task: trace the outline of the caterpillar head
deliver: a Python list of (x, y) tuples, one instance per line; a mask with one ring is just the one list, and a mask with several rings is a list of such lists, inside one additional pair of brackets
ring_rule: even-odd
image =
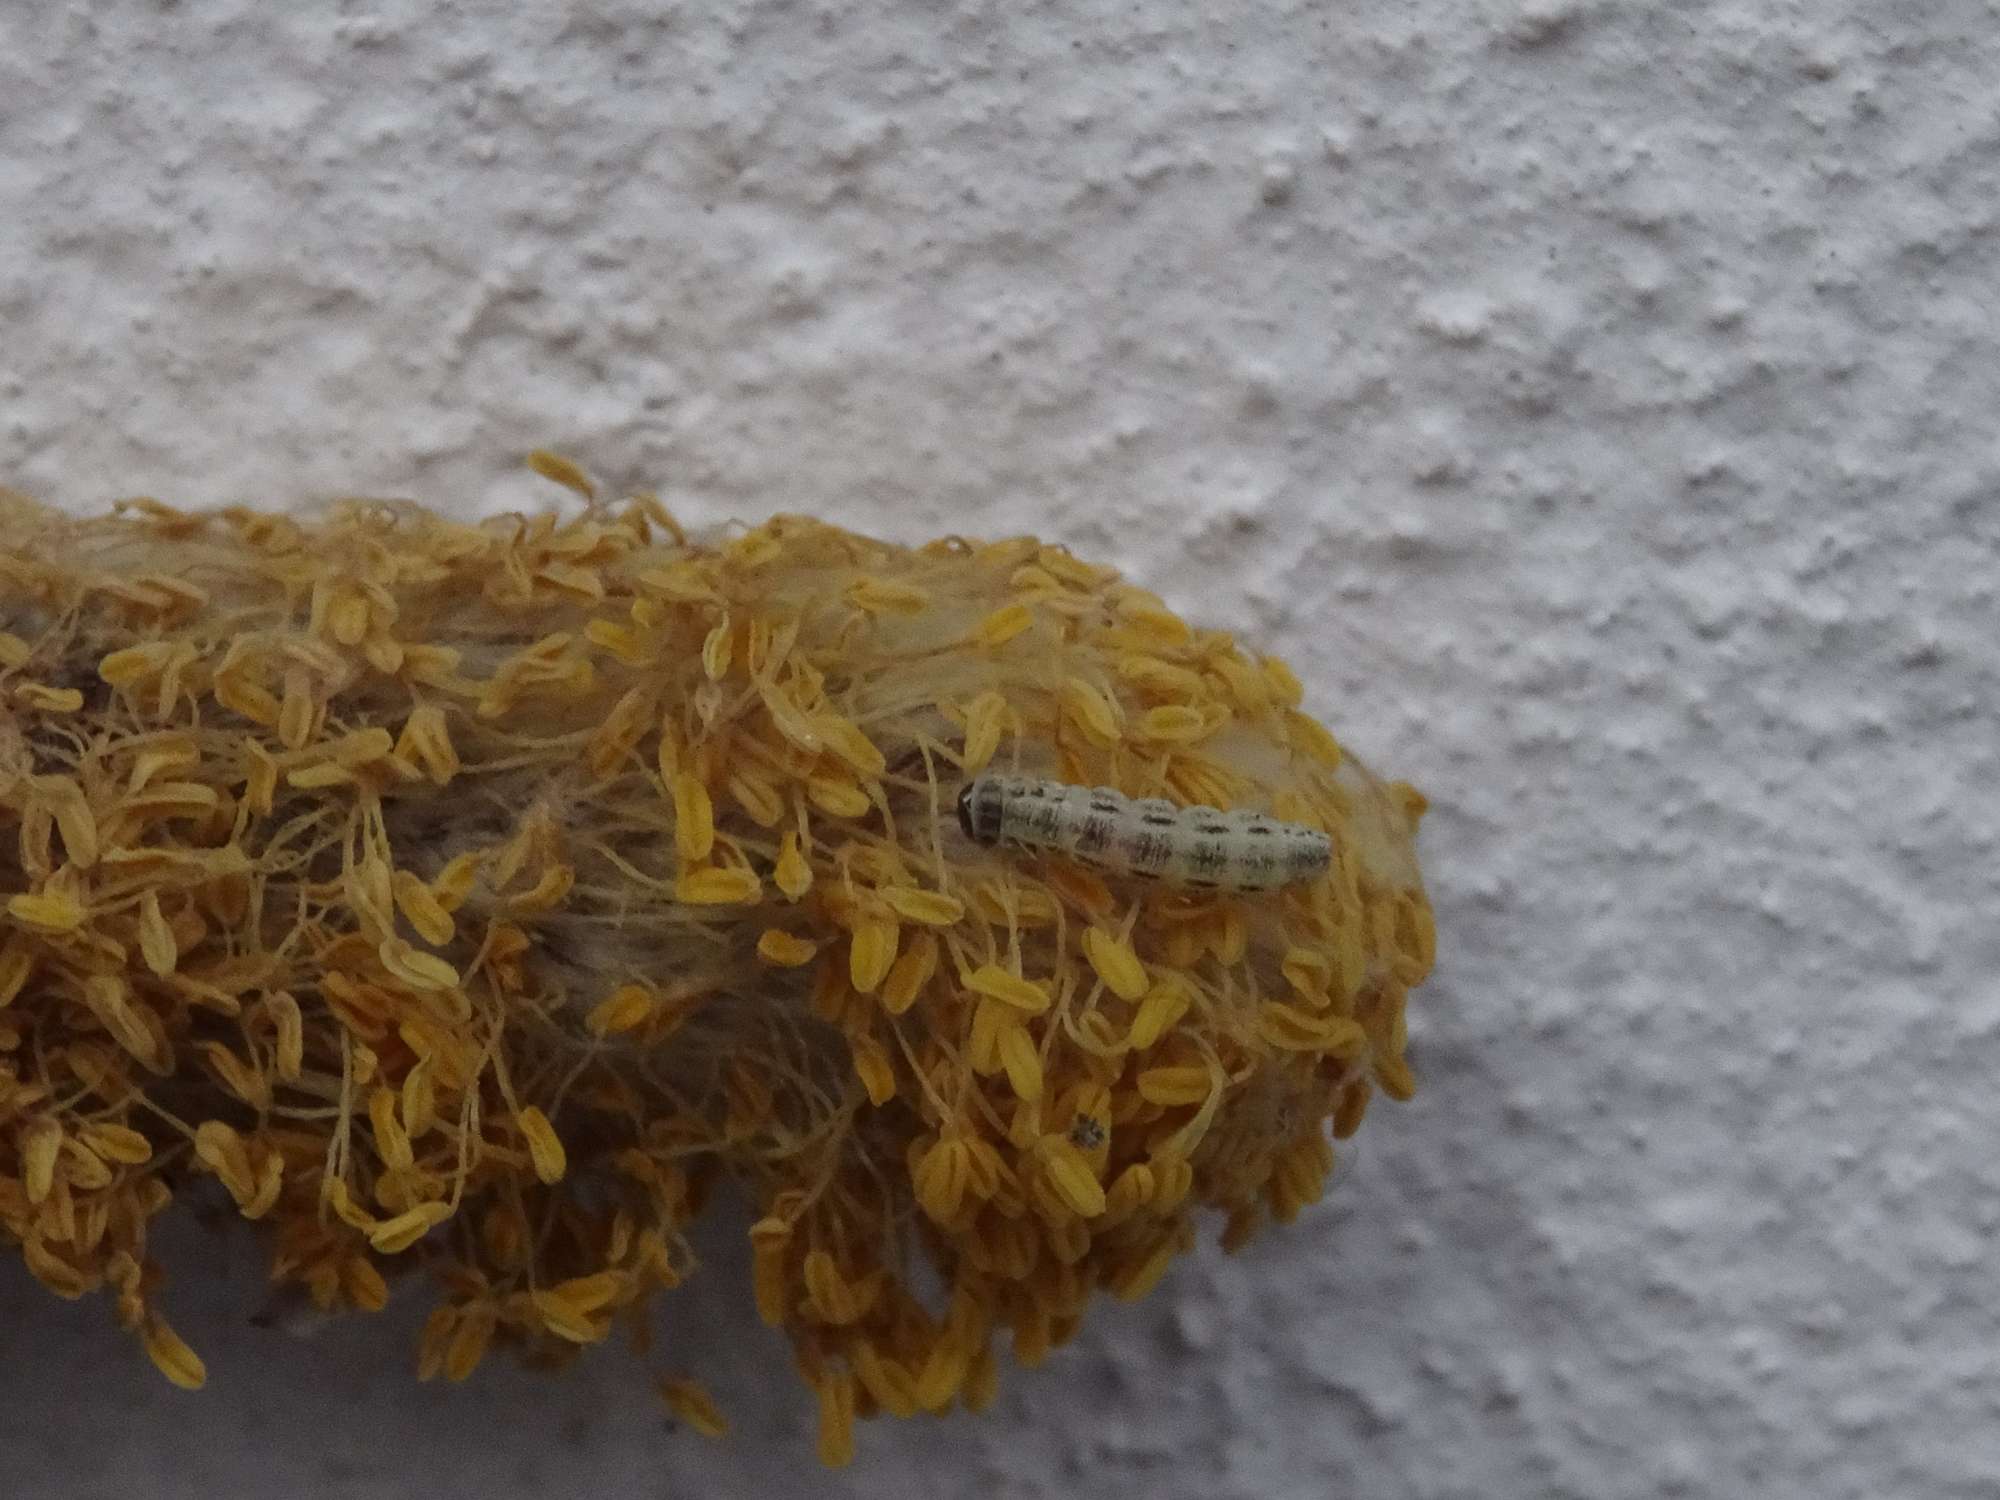
[(997, 845), (1001, 836), (1004, 798), (1002, 786), (992, 777), (977, 777), (963, 787), (957, 800), (957, 815), (961, 830), (967, 839), (982, 846)]

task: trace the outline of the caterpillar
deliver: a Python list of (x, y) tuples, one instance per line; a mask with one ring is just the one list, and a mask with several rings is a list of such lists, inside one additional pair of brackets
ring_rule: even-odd
[(1057, 852), (1113, 873), (1159, 879), (1175, 885), (1239, 892), (1261, 891), (1316, 880), (1329, 870), (1333, 846), (1327, 834), (1253, 811), (1220, 811), (1206, 806), (1180, 807), (1162, 798), (1134, 799), (1107, 787), (1087, 788), (1034, 777), (989, 775), (974, 778), (962, 788), (956, 807), (962, 832), (975, 844)]

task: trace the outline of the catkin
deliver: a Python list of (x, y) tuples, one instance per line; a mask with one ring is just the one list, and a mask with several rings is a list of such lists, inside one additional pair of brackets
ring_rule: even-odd
[[(1174, 616), (1156, 596), (1033, 538), (896, 546), (793, 515), (714, 541), (692, 540), (654, 499), (606, 502), (574, 463), (542, 453), (533, 465), (583, 508), (462, 525), (409, 502), (348, 502), (312, 515), (182, 511), (148, 500), (80, 521), (0, 491), (0, 1236), (61, 1296), (103, 1291), (167, 1379), (197, 1388), (204, 1366), (165, 1320), (150, 1221), (209, 1183), (268, 1239), (276, 1275), (330, 1308), (373, 1309), (410, 1272), (438, 1299), (417, 1351), (419, 1375), (466, 1379), (494, 1346), (555, 1362), (607, 1337), (620, 1316), (695, 1274), (686, 1229), (724, 1179), (750, 1200), (757, 1308), (790, 1337), (819, 1405), (821, 1456), (847, 1462), (857, 1419), (989, 1404), (1004, 1344), (1029, 1365), (1076, 1332), (1093, 1289), (1143, 1296), (1190, 1244), (1197, 1214), (1219, 1210), (1232, 1245), (1317, 1199), (1373, 1093), (1409, 1097), (1404, 1001), (1433, 965), (1435, 934), (1412, 849), (1422, 796), (1374, 776), (1301, 709), (1303, 686), (1284, 664)], [(987, 847), (960, 829), (954, 799), (987, 772), (1307, 829), (1328, 855), (1279, 888), (1139, 880), (1050, 846)], [(714, 1436), (728, 1421), (692, 1376), (673, 1371), (659, 1389), (682, 1424)], [(939, 1306), (906, 1273), (921, 1256), (949, 1288)]]

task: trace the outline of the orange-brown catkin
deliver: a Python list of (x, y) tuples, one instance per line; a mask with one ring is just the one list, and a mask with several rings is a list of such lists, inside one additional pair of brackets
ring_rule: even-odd
[[(1408, 1096), (1403, 1001), (1432, 965), (1434, 931), (1410, 845), (1422, 797), (1372, 776), (1301, 710), (1298, 679), (1098, 567), (1029, 538), (898, 547), (790, 516), (714, 543), (693, 543), (652, 499), (462, 525), (410, 504), (350, 503), (310, 519), (237, 510), (192, 516), (146, 501), (82, 522), (0, 495), (0, 1228), (41, 1282), (65, 1297), (103, 1290), (170, 1380), (197, 1386), (203, 1368), (156, 1307), (148, 1222), (202, 1176), (268, 1235), (275, 1273), (324, 1308), (380, 1306), (386, 1273), (421, 1266), (438, 1292), (418, 1369), (463, 1379), (495, 1341), (556, 1357), (605, 1338), (621, 1312), (692, 1273), (684, 1231), (722, 1178), (750, 1197), (758, 1308), (789, 1335), (822, 1409), (824, 1456), (845, 1459), (852, 1419), (990, 1400), (998, 1338), (1029, 1364), (1073, 1334), (1093, 1289), (1142, 1296), (1189, 1243), (1197, 1210), (1221, 1209), (1233, 1243), (1315, 1199), (1372, 1092)], [(1252, 895), (1186, 891), (970, 846), (950, 815), (958, 785), (986, 766), (1185, 803), (1263, 810), (1332, 835), (1333, 871), (1310, 885)], [(931, 1260), (949, 1292), (930, 1304), (904, 1278), (914, 1255)], [(723, 1422), (684, 1385), (678, 1409), (698, 1428)]]

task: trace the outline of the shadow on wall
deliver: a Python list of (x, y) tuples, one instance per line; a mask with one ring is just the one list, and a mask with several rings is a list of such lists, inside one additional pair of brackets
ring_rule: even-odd
[[(243, 1225), (206, 1228), (187, 1214), (170, 1214), (155, 1236), (155, 1251), (170, 1273), (160, 1304), (207, 1363), (208, 1383), (198, 1394), (173, 1389), (113, 1321), (104, 1298), (61, 1303), (29, 1276), (12, 1250), (0, 1258), (0, 1325), (9, 1332), (0, 1371), (0, 1441), (13, 1472), (42, 1477), (8, 1493), (20, 1500), (143, 1500), (156, 1495), (313, 1496), (318, 1500), (434, 1495), (661, 1494), (728, 1474), (754, 1493), (829, 1478), (825, 1494), (861, 1487), (874, 1450), (910, 1450), (910, 1443), (864, 1445), (863, 1461), (845, 1476), (824, 1476), (813, 1455), (815, 1409), (810, 1392), (793, 1377), (784, 1340), (757, 1320), (748, 1289), (742, 1215), (714, 1213), (700, 1227), (696, 1248), (704, 1268), (692, 1287), (656, 1302), (654, 1350), (642, 1359), (619, 1337), (556, 1374), (529, 1371), (496, 1352), (463, 1385), (415, 1380), (415, 1347), (431, 1296), (418, 1280), (399, 1284), (382, 1314), (345, 1314), (308, 1333), (253, 1326), (250, 1319), (266, 1301), (263, 1248)], [(697, 1374), (732, 1418), (733, 1434), (718, 1444), (675, 1429), (653, 1387), (660, 1373)], [(966, 1428), (928, 1424), (928, 1461), (940, 1462), (939, 1445), (963, 1450)]]
[[(698, 1278), (684, 1291), (657, 1299), (651, 1354), (636, 1356), (620, 1337), (556, 1375), (531, 1371), (496, 1353), (464, 1384), (416, 1382), (413, 1351), (430, 1301), (421, 1283), (402, 1284), (383, 1313), (343, 1315), (306, 1334), (251, 1324), (266, 1298), (262, 1247), (247, 1227), (170, 1213), (155, 1234), (155, 1251), (170, 1273), (160, 1304), (207, 1362), (208, 1385), (196, 1394), (169, 1387), (96, 1296), (65, 1304), (33, 1281), (12, 1251), (0, 1257), (0, 1323), (9, 1333), (0, 1371), (0, 1448), (24, 1483), (8, 1487), (13, 1500), (150, 1500), (151, 1496), (346, 1497), (683, 1493), (679, 1486), (729, 1481), (747, 1493), (784, 1493), (808, 1483), (816, 1494), (930, 1497), (939, 1472), (1009, 1490), (1088, 1467), (1131, 1475), (1186, 1468), (1200, 1440), (1182, 1423), (1158, 1423), (1159, 1388), (1196, 1352), (1176, 1333), (1175, 1280), (1136, 1308), (1101, 1301), (1078, 1341), (1037, 1370), (1007, 1369), (998, 1406), (986, 1415), (865, 1423), (854, 1467), (834, 1475), (814, 1458), (815, 1407), (781, 1336), (756, 1319), (741, 1240), (748, 1219), (732, 1204), (697, 1225)], [(676, 1429), (652, 1389), (660, 1374), (696, 1374), (732, 1420), (731, 1436), (715, 1443)], [(1212, 1300), (1220, 1254), (1210, 1246), (1177, 1269), (1180, 1299)], [(1077, 1431), (1103, 1433), (1106, 1446), (1075, 1451)], [(1255, 1248), (1223, 1274), (1255, 1275)]]
[[(399, 1287), (384, 1313), (343, 1315), (308, 1335), (251, 1325), (266, 1297), (261, 1245), (244, 1225), (206, 1227), (189, 1214), (169, 1214), (154, 1245), (170, 1276), (160, 1304), (207, 1362), (208, 1386), (197, 1394), (169, 1387), (96, 1297), (64, 1304), (34, 1282), (11, 1251), (0, 1256), (0, 1325), (9, 1333), (0, 1371), (0, 1450), (9, 1454), (10, 1500), (145, 1500), (167, 1496), (339, 1500), (616, 1494), (794, 1493), (935, 1499), (940, 1475), (999, 1494), (1224, 1493), (1257, 1476), (1336, 1483), (1356, 1479), (1410, 1438), (1409, 1403), (1426, 1404), (1396, 1357), (1408, 1337), (1397, 1289), (1416, 1269), (1394, 1243), (1426, 1196), (1417, 1118), (1399, 1115), (1407, 1130), (1366, 1132), (1327, 1202), (1229, 1258), (1214, 1246), (1219, 1217), (1151, 1298), (1132, 1307), (1099, 1298), (1079, 1338), (1036, 1371), (1005, 1366), (998, 1405), (986, 1415), (864, 1423), (853, 1467), (830, 1474), (814, 1458), (815, 1408), (782, 1338), (754, 1315), (739, 1205), (722, 1203), (696, 1227), (701, 1271), (687, 1289), (656, 1300), (652, 1352), (638, 1357), (618, 1338), (557, 1375), (531, 1371), (495, 1354), (464, 1384), (416, 1382), (413, 1356), (429, 1297), (419, 1282)], [(652, 1389), (659, 1374), (694, 1374), (709, 1387), (733, 1424), (720, 1443), (675, 1429)], [(1273, 1420), (1274, 1390), (1311, 1421)]]
[[(1534, 1232), (1509, 1193), (1455, 1193), (1449, 1164), (1479, 1136), (1507, 1129), (1491, 1112), (1490, 1038), (1455, 1041), (1478, 1009), (1457, 992), (1448, 961), (1412, 1011), (1424, 1084), (1412, 1104), (1379, 1108), (1349, 1144), (1327, 1200), (1228, 1258), (1215, 1246), (1221, 1216), (1204, 1218), (1200, 1246), (1137, 1306), (1098, 1297), (1078, 1339), (1033, 1371), (1004, 1362), (1000, 1398), (987, 1415), (864, 1423), (853, 1467), (830, 1474), (814, 1458), (816, 1410), (782, 1336), (758, 1321), (750, 1293), (742, 1205), (723, 1200), (693, 1227), (699, 1272), (684, 1290), (655, 1299), (652, 1351), (635, 1355), (621, 1334), (558, 1374), (529, 1371), (497, 1351), (463, 1384), (415, 1380), (415, 1348), (432, 1296), (420, 1278), (400, 1283), (382, 1314), (346, 1314), (307, 1334), (252, 1325), (267, 1300), (264, 1245), (233, 1213), (170, 1212), (155, 1229), (154, 1252), (169, 1273), (159, 1304), (208, 1365), (204, 1391), (173, 1389), (113, 1321), (106, 1297), (63, 1303), (35, 1282), (12, 1249), (0, 1250), (0, 1451), (8, 1454), (8, 1500), (146, 1500), (168, 1496), (334, 1500), (697, 1493), (723, 1483), (729, 1492), (936, 1498), (940, 1474), (1002, 1494), (1222, 1493), (1258, 1473), (1341, 1484), (1396, 1463), (1412, 1414), (1450, 1396), (1411, 1385), (1407, 1317), (1421, 1272), (1409, 1235), (1536, 1255)], [(677, 1429), (653, 1390), (659, 1375), (694, 1375), (711, 1390), (733, 1426), (719, 1443)], [(1312, 1416), (1301, 1425), (1273, 1411), (1273, 1390), (1287, 1390)]]

